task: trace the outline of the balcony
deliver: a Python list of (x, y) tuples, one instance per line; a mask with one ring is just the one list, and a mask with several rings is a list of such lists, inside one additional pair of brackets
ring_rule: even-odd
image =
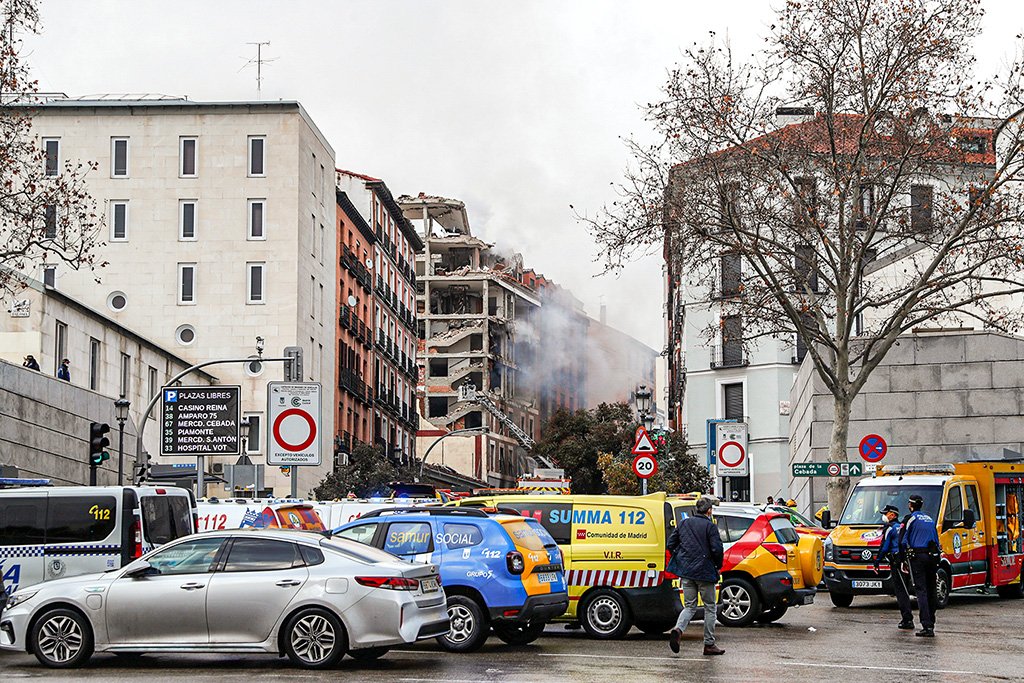
[(348, 368), (339, 368), (339, 387), (353, 395), (358, 400), (362, 402), (368, 402), (369, 398), (367, 387), (360, 374), (353, 370)]
[(746, 351), (740, 343), (728, 343), (715, 345), (711, 350), (711, 360), (710, 365), (711, 369), (742, 367), (749, 365), (749, 360)]

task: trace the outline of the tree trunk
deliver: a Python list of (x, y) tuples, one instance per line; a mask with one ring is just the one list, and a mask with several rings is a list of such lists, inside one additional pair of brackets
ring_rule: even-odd
[[(848, 463), (847, 445), (851, 404), (851, 399), (834, 397), (834, 413), (830, 444), (828, 462)], [(850, 484), (850, 477), (830, 477), (827, 482), (826, 487), (829, 511), (834, 519), (838, 519), (843, 509), (849, 492)]]

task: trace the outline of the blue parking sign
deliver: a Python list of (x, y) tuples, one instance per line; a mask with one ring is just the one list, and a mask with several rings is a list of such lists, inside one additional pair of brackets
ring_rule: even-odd
[(164, 401), (168, 403), (176, 403), (178, 398), (178, 391), (173, 389), (166, 389), (164, 393)]

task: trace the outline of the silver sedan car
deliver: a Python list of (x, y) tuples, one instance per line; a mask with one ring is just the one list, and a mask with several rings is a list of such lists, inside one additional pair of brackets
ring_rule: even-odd
[(237, 530), (182, 537), (117, 570), (46, 582), (14, 593), (0, 610), (0, 648), (32, 652), (47, 667), (68, 668), (84, 664), (94, 652), (131, 653), (182, 652), (245, 652), (286, 654), (295, 664), (308, 668), (327, 668), (337, 663), (346, 653), (360, 660), (380, 657), (392, 647), (443, 635), (449, 631), (449, 618), (436, 564), (408, 564), (389, 554), (358, 543), (297, 531)]

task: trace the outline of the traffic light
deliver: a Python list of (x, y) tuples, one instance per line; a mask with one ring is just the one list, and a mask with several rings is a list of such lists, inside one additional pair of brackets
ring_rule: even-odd
[(285, 347), (284, 354), (289, 360), (284, 362), (284, 380), (288, 382), (302, 382), (303, 378), (303, 351), (301, 347), (293, 346)]
[(110, 458), (109, 452), (106, 450), (110, 443), (109, 439), (104, 435), (110, 431), (110, 426), (106, 423), (100, 423), (92, 422), (90, 425), (89, 454), (90, 476), (90, 485), (96, 485), (96, 473), (97, 469), (102, 463)]

